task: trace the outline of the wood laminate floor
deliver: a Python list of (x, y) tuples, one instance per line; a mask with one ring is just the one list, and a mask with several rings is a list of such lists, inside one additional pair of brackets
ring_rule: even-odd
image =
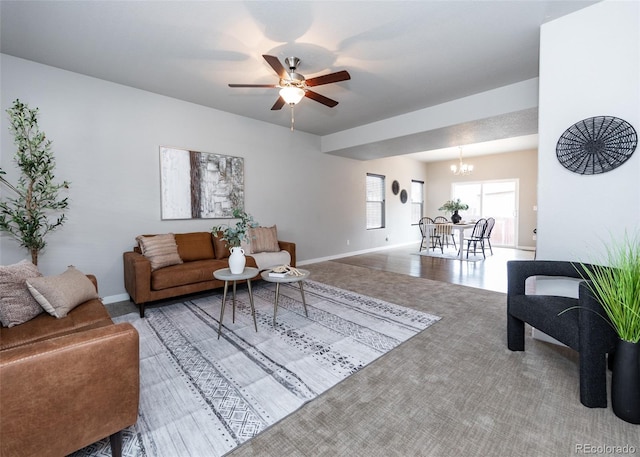
[(506, 293), (507, 287), (507, 279), (506, 264), (508, 260), (517, 259), (534, 259), (534, 252), (516, 249), (493, 247), (493, 255), (486, 249), (486, 260), (472, 261), (449, 259), (421, 255), (417, 255), (418, 245), (391, 249), (341, 258), (332, 261), (352, 265), (413, 276)]

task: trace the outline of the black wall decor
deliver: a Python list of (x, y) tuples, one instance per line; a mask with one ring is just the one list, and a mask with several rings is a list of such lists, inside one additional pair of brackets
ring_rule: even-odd
[(408, 195), (406, 190), (403, 189), (400, 193), (400, 199), (403, 204), (405, 204), (406, 203), (408, 199)]
[(556, 148), (556, 154), (559, 161), (564, 167), (573, 172), (586, 175), (605, 173), (618, 167), (628, 160), (636, 149), (638, 140), (636, 131), (630, 124), (622, 119), (610, 116), (598, 116), (582, 120), (571, 126), (560, 136)]
[(392, 191), (394, 195), (397, 195), (399, 192), (399, 182), (396, 180), (395, 179), (392, 183)]

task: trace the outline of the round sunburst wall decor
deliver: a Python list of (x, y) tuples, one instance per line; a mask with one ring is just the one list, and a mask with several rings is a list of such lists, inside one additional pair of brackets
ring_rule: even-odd
[(629, 123), (622, 119), (610, 116), (598, 116), (581, 120), (570, 127), (560, 136), (556, 148), (556, 154), (559, 161), (564, 167), (573, 172), (585, 175), (605, 173), (618, 167), (628, 160), (636, 149), (638, 139), (636, 131)]

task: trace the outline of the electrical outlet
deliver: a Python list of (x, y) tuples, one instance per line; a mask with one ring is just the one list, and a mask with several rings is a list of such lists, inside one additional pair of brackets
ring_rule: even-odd
[(350, 240), (347, 239), (346, 241), (346, 245), (349, 246), (350, 244)]

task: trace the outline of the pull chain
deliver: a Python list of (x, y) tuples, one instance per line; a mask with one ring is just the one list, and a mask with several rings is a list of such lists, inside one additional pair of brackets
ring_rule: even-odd
[(291, 104), (291, 130), (293, 133), (294, 129), (294, 121), (295, 123), (294, 114), (294, 104)]

